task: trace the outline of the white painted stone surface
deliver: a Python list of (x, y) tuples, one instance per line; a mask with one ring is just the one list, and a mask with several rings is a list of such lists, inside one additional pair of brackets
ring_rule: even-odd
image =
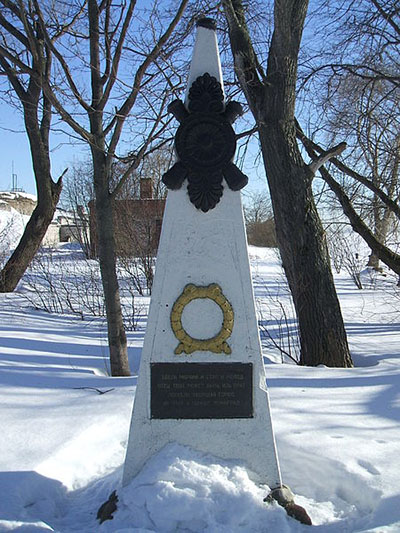
[(213, 301), (209, 299), (196, 299), (187, 304), (182, 313), (182, 324), (184, 329), (191, 337), (199, 339), (209, 339), (218, 334), (221, 329), (223, 321), (223, 314), (220, 307)]
[[(256, 317), (240, 192), (231, 191), (224, 181), (224, 193), (216, 207), (205, 214), (190, 203), (186, 180), (180, 190), (168, 192), (160, 241), (147, 328), (143, 348), (124, 470), (123, 481), (124, 486), (138, 473), (149, 458), (167, 444), (174, 441), (215, 456), (236, 461), (249, 469), (249, 475), (259, 482), (274, 488), (282, 484), (270, 416), (270, 411)], [(150, 363), (253, 363), (253, 418), (219, 419), (151, 419), (150, 406), (151, 393), (150, 378)], [(170, 315), (174, 303), (189, 282), (203, 287), (216, 282), (234, 309), (234, 324), (232, 334), (226, 341), (232, 350), (231, 354), (196, 351), (191, 354), (174, 355), (174, 351), (179, 343), (171, 328)], [(182, 312), (183, 325), (192, 337), (209, 339), (219, 331), (221, 323), (221, 309), (208, 299), (191, 301)], [(198, 76), (208, 72), (222, 82), (221, 68), (215, 31), (199, 26), (190, 72), (188, 88)]]
[[(206, 214), (198, 210), (190, 203), (185, 183), (180, 191), (169, 191), (161, 236), (147, 330), (143, 348), (123, 480), (124, 486), (140, 471), (146, 460), (168, 443), (175, 441), (221, 458), (234, 460), (246, 464), (257, 481), (268, 484), (272, 488), (281, 484), (279, 468), (273, 435), (255, 311), (240, 193), (231, 191), (225, 184), (223, 197), (218, 205)], [(230, 362), (253, 363), (253, 396), (254, 418), (244, 419), (159, 420), (150, 418), (150, 362)], [(203, 352), (175, 355), (174, 351), (178, 343), (170, 325), (170, 311), (175, 301), (189, 282), (198, 285), (219, 284), (234, 310), (235, 316), (234, 326), (231, 337), (227, 341), (233, 350), (231, 355)], [(196, 336), (210, 338), (210, 324), (208, 317), (202, 322), (200, 316), (195, 325)]]
[(222, 70), (220, 60), (216, 33), (214, 30), (201, 26), (197, 28), (197, 32), (188, 79), (187, 88), (184, 100), (186, 107), (188, 103), (188, 94), (191, 86), (198, 76), (200, 76), (207, 72), (218, 80), (223, 88)]

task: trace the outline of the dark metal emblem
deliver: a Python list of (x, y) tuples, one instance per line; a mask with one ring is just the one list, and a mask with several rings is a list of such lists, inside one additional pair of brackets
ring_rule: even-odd
[(243, 112), (242, 107), (238, 102), (230, 101), (225, 108), (223, 93), (221, 85), (216, 78), (207, 73), (197, 78), (189, 90), (188, 111), (180, 100), (175, 100), (169, 105), (168, 109), (180, 123), (175, 138), (175, 148), (179, 160), (163, 175), (162, 182), (170, 189), (175, 190), (180, 188), (187, 177), (188, 181), (188, 192), (190, 200), (196, 207), (204, 212), (214, 208), (222, 196), (223, 192), (222, 181), (224, 177), (231, 190), (238, 191), (247, 184), (248, 178), (232, 162), (236, 149), (236, 139), (234, 131), (231, 125)]

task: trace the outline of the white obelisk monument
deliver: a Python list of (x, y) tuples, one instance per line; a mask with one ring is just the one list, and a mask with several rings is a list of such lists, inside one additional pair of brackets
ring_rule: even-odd
[(175, 140), (177, 162), (162, 178), (169, 189), (163, 223), (148, 321), (141, 361), (122, 483), (127, 485), (149, 458), (170, 442), (176, 442), (218, 457), (237, 461), (248, 468), (249, 474), (255, 481), (267, 484), (272, 489), (282, 485), (271, 421), (267, 388), (256, 317), (240, 191), (248, 180), (232, 162), (236, 145), (235, 137), (231, 124), (240, 112), (239, 104), (225, 101), (215, 26), (210, 19), (201, 19), (197, 26), (197, 36), (191, 65), (185, 102), (175, 101), (169, 107), (180, 123)]

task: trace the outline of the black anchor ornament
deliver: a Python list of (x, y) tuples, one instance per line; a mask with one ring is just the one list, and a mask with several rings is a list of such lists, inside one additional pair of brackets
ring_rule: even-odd
[(196, 208), (206, 212), (214, 208), (222, 196), (223, 192), (223, 177), (231, 190), (238, 191), (248, 183), (248, 177), (232, 162), (236, 149), (236, 138), (235, 133), (231, 125), (243, 112), (241, 104), (232, 100), (224, 107), (224, 97), (221, 85), (215, 77), (205, 73), (194, 81), (189, 91), (188, 100), (188, 111), (180, 99), (173, 101), (168, 107), (168, 111), (172, 113), (180, 123), (175, 136), (175, 148), (178, 159), (176, 163), (163, 175), (162, 180), (168, 189), (175, 190), (180, 189), (185, 179), (188, 178), (188, 192), (190, 200)]

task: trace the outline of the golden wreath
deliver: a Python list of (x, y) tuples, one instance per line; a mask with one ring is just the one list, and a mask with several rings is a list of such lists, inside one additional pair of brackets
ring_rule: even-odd
[[(171, 321), (171, 326), (175, 336), (180, 342), (173, 353), (178, 354), (185, 353), (190, 354), (196, 351), (210, 351), (214, 353), (220, 353), (231, 354), (231, 347), (225, 342), (232, 333), (234, 322), (234, 313), (231, 305), (224, 295), (220, 286), (214, 283), (207, 286), (197, 286), (193, 284), (186, 285), (182, 293), (175, 302), (172, 308), (170, 317)], [(221, 329), (218, 334), (209, 339), (197, 339), (190, 336), (184, 329), (182, 323), (182, 314), (186, 305), (192, 301), (200, 298), (207, 298), (213, 300), (220, 308), (223, 314), (223, 321)]]

